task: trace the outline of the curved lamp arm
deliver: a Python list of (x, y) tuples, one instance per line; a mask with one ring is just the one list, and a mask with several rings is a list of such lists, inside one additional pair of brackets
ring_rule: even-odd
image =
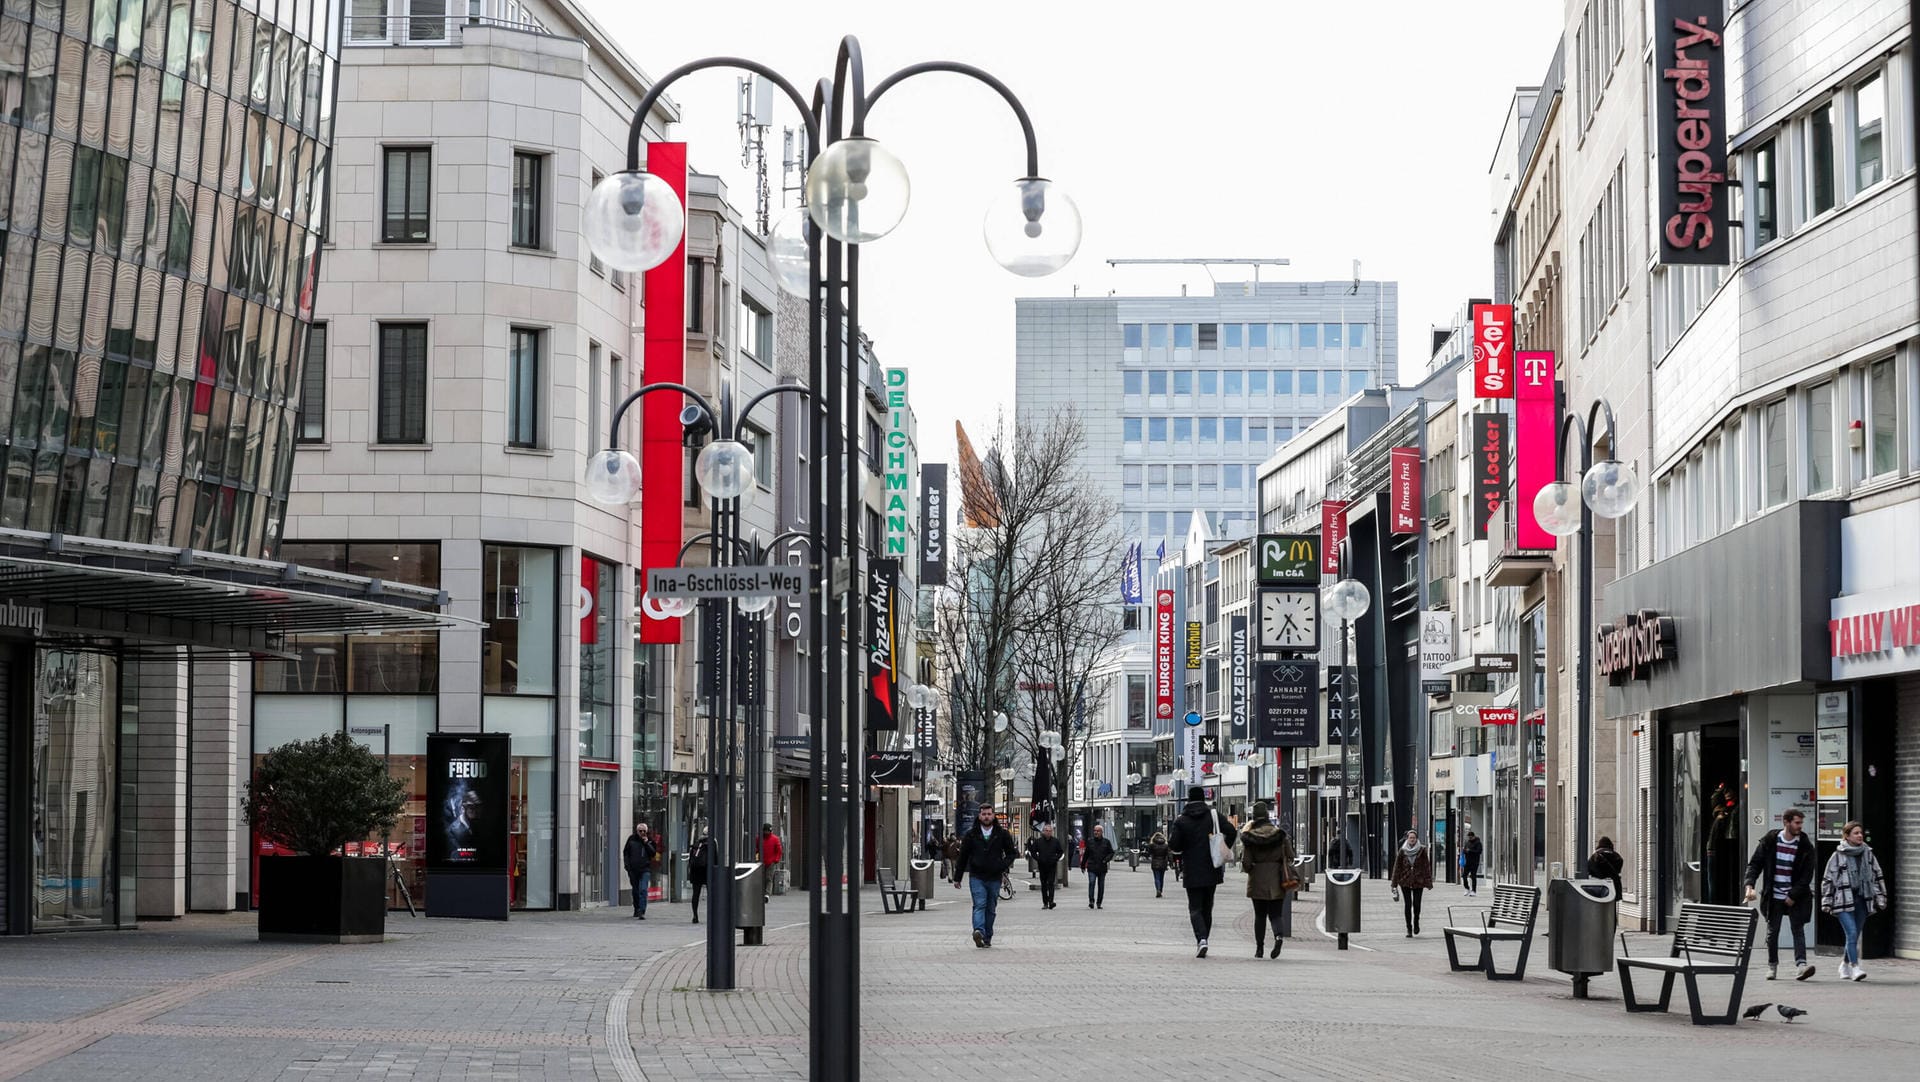
[(644, 395), (663, 390), (674, 390), (689, 398), (711, 419), (718, 417), (704, 396), (690, 387), (680, 383), (662, 381), (645, 385), (632, 392), (617, 405), (611, 417), (608, 444), (608, 450), (618, 450), (620, 426), (627, 410)]
[(1026, 176), (1020, 179), (1039, 179), (1037, 137), (1031, 120), (1022, 103), (1001, 80), (974, 66), (954, 61), (931, 61), (917, 64), (904, 68), (881, 81), (865, 99), (863, 107), (855, 117), (851, 135), (863, 135), (866, 114), (886, 91), (908, 78), (930, 72), (946, 72), (968, 76), (984, 84), (999, 94), (1012, 109), (1021, 127), (1026, 146)]
[(758, 62), (742, 58), (721, 56), (702, 59), (678, 67), (654, 83), (646, 92), (636, 109), (628, 134), (626, 171), (635, 173), (641, 169), (640, 149), (644, 139), (644, 124), (653, 107), (669, 86), (688, 74), (712, 68), (725, 67), (742, 69), (764, 77), (781, 89), (801, 114), (806, 126), (810, 149), (819, 147), (819, 126), (816, 116), (793, 85), (771, 68)]
[(795, 394), (803, 399), (810, 398), (810, 390), (806, 386), (796, 383), (788, 383), (771, 387), (756, 394), (746, 402), (735, 419), (732, 427), (731, 438), (737, 442), (744, 427), (748, 416), (759, 403), (768, 398), (782, 394)]
[(788, 530), (776, 535), (768, 542), (765, 551), (772, 554), (784, 543), (789, 543), (793, 541), (807, 541), (810, 549), (817, 547), (815, 540), (809, 531), (799, 530)]
[(1562, 420), (1557, 446), (1556, 479), (1562, 479), (1566, 457), (1566, 438), (1570, 432), (1578, 433), (1581, 448), (1582, 476), (1591, 465), (1591, 434), (1597, 430), (1600, 422), (1604, 421), (1604, 430), (1609, 456), (1616, 459), (1616, 421), (1610, 404), (1605, 398), (1597, 398), (1590, 406), (1584, 425), (1577, 414), (1569, 412)]
[[(685, 558), (695, 545), (703, 541), (714, 541), (715, 535), (713, 531), (702, 531), (689, 538), (679, 551), (675, 561), (675, 566), (682, 566)], [(733, 542), (739, 551), (744, 552), (749, 556), (753, 556), (753, 549), (741, 538), (732, 538)]]

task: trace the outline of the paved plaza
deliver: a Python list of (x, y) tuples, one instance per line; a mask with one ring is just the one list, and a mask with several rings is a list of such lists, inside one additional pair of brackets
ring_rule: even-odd
[[(1595, 980), (1593, 1000), (1578, 1002), (1537, 943), (1526, 981), (1514, 985), (1448, 972), (1438, 932), (1448, 904), (1471, 904), (1448, 885), (1429, 895), (1423, 938), (1406, 940), (1384, 884), (1368, 884), (1365, 933), (1344, 954), (1315, 929), (1319, 894), (1305, 895), (1280, 960), (1252, 959), (1251, 915), (1235, 872), (1222, 890), (1211, 958), (1194, 959), (1183, 899), (1173, 886), (1155, 900), (1148, 871), (1112, 872), (1104, 910), (1088, 910), (1080, 877), (1048, 912), (1028, 890), (1002, 905), (993, 949), (970, 943), (964, 891), (945, 887), (928, 911), (897, 915), (864, 915), (863, 1056), (867, 1079), (1026, 1077), (1077, 1079), (1224, 1077), (1435, 1080), (1527, 1078), (1768, 1077), (1844, 1064), (1850, 1078), (1905, 1077), (1920, 1050), (1920, 962), (1878, 962), (1866, 984), (1838, 983), (1829, 958), (1811, 983), (1752, 981), (1745, 1002), (1783, 1001), (1811, 1012), (1790, 1027), (1775, 1015), (1728, 1029), (1695, 1029), (1685, 1016), (1625, 1015), (1614, 979)], [(394, 917), (386, 945), (313, 948), (257, 943), (249, 916), (199, 916), (129, 932), (0, 940), (0, 1079), (548, 1078), (637, 1080), (806, 1077), (805, 898), (789, 894), (772, 902), (766, 946), (740, 949), (739, 990), (716, 995), (702, 991), (704, 955), (685, 906), (656, 906), (644, 924), (618, 911), (517, 915), (507, 925)], [(1654, 937), (1631, 937), (1636, 954), (1660, 944)]]

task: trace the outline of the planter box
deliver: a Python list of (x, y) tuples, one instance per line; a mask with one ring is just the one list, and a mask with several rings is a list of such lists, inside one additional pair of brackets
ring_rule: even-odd
[(258, 934), (261, 941), (344, 943), (368, 943), (384, 941), (387, 862), (381, 858), (290, 856), (261, 857), (260, 861)]

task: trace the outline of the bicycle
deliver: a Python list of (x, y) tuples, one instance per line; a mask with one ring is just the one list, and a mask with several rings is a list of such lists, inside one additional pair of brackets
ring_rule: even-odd
[(1011, 876), (1011, 868), (1002, 874), (1000, 893), (1002, 900), (1011, 900), (1016, 896)]

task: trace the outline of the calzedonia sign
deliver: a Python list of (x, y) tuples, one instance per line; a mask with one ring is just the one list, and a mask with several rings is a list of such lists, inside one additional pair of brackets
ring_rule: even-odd
[(1662, 264), (1727, 266), (1731, 258), (1724, 190), (1727, 172), (1724, 63), (1722, 44), (1724, 0), (1655, 0), (1653, 66), (1657, 74), (1653, 104), (1657, 128), (1659, 260)]
[(1674, 621), (1650, 609), (1617, 618), (1613, 625), (1601, 627), (1597, 632), (1596, 651), (1596, 670), (1614, 685), (1650, 678), (1652, 666), (1673, 661), (1677, 654), (1677, 637)]

